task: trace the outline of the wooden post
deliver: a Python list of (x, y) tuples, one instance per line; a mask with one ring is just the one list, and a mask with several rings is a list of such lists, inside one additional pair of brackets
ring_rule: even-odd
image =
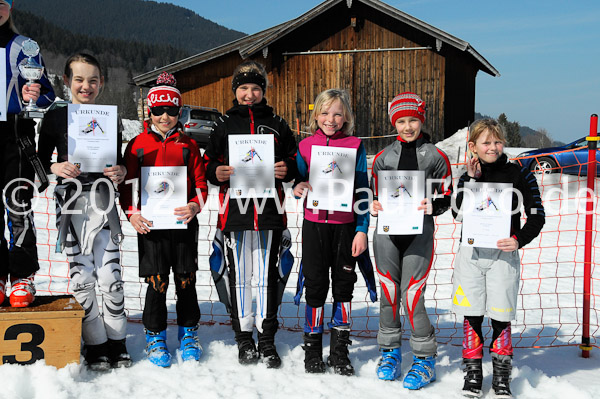
[(81, 333), (81, 327), (84, 310), (71, 294), (62, 296), (37, 296), (34, 302), (30, 307), (24, 308), (0, 307), (0, 354), (2, 363), (20, 364), (25, 365), (44, 359), (46, 364), (61, 368), (70, 363), (79, 363), (80, 357)]

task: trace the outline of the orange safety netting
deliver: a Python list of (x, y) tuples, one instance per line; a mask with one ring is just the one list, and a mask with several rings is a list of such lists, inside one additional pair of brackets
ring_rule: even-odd
[[(513, 326), (513, 342), (516, 347), (575, 345), (580, 343), (582, 319), (583, 260), (585, 225), (585, 176), (563, 174), (559, 166), (553, 173), (536, 175), (546, 210), (546, 223), (540, 236), (520, 251), (522, 266), (517, 318)], [(429, 276), (426, 294), (426, 307), (436, 330), (438, 342), (460, 345), (462, 337), (462, 319), (451, 312), (453, 260), (458, 249), (461, 227), (448, 212), (436, 218), (434, 262)], [(54, 182), (46, 192), (38, 195), (35, 207), (35, 219), (38, 235), (38, 252), (41, 269), (35, 278), (38, 294), (45, 295), (70, 293), (68, 266), (65, 255), (55, 253), (56, 234), (53, 195)], [(200, 215), (199, 264), (197, 291), (204, 324), (228, 323), (229, 319), (224, 306), (218, 302), (218, 296), (211, 279), (208, 262), (218, 214), (216, 191), (213, 187), (207, 205)], [(286, 207), (288, 214), (288, 226), (292, 235), (295, 261), (279, 313), (282, 328), (301, 331), (304, 321), (304, 303), (298, 308), (293, 302), (301, 251), (301, 229), (303, 218), (301, 204), (288, 194)], [(127, 313), (130, 320), (141, 321), (146, 285), (137, 275), (137, 239), (134, 231), (122, 214), (125, 239), (122, 245), (122, 261)], [(375, 337), (377, 333), (379, 304), (370, 302), (363, 279), (359, 276), (352, 305), (352, 331), (358, 336)], [(596, 250), (600, 244), (597, 233), (598, 219), (598, 187), (600, 180), (596, 179), (594, 227), (590, 332), (592, 346), (599, 346), (596, 340), (599, 324), (596, 302), (595, 282), (600, 276), (595, 270)], [(171, 283), (168, 296), (169, 322), (175, 322), (175, 293)], [(455, 181), (464, 170), (463, 164), (453, 164), (453, 176)], [(325, 307), (325, 318), (331, 314), (331, 304)], [(369, 236), (371, 241), (375, 224), (373, 219)], [(483, 332), (490, 337), (489, 325)]]

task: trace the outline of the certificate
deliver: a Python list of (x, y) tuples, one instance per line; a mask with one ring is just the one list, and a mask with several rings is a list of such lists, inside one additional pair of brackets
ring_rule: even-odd
[(377, 229), (377, 233), (387, 235), (401, 235), (422, 234), (424, 210), (417, 210), (425, 196), (425, 171), (382, 170), (378, 172), (378, 200), (381, 204), (383, 210), (378, 212)]
[(107, 105), (68, 104), (68, 161), (77, 166), (83, 172), (102, 173), (104, 168), (117, 165), (117, 106)]
[(147, 220), (152, 222), (151, 229), (155, 230), (174, 229), (186, 229), (187, 227), (183, 220), (177, 220), (178, 216), (174, 214), (174, 209), (178, 207), (183, 207), (188, 203), (187, 198), (188, 191), (187, 186), (187, 168), (183, 166), (176, 167), (141, 167), (141, 215)]
[(270, 134), (240, 134), (240, 135), (228, 135), (229, 155), (229, 165), (234, 167), (234, 172), (230, 178), (230, 198), (256, 198), (275, 197), (274, 146), (274, 136)]
[(7, 75), (6, 68), (6, 48), (0, 48), (0, 94), (1, 92), (0, 99), (0, 121), (7, 121), (7, 92), (6, 79)]
[(465, 182), (462, 205), (463, 220), (462, 225), (462, 246), (489, 248), (497, 248), (497, 241), (509, 237), (510, 233), (512, 201), (513, 192), (511, 183), (487, 183)]
[(321, 210), (353, 212), (352, 206), (354, 195), (354, 186), (357, 150), (352, 148), (348, 148), (324, 146), (312, 146), (311, 153), (309, 176), (309, 183), (313, 190), (308, 192), (307, 201), (307, 208)]

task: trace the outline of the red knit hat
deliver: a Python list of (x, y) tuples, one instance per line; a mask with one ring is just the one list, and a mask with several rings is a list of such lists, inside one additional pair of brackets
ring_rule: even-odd
[(149, 90), (147, 98), (148, 107), (150, 108), (158, 106), (165, 106), (182, 107), (182, 99), (181, 94), (176, 87), (176, 81), (173, 75), (163, 71), (158, 77), (156, 83), (157, 85)]
[(411, 116), (418, 118), (424, 124), (426, 107), (424, 101), (416, 94), (409, 92), (403, 92), (405, 93), (398, 94), (392, 101), (389, 111), (391, 124), (395, 126), (396, 120), (402, 117)]

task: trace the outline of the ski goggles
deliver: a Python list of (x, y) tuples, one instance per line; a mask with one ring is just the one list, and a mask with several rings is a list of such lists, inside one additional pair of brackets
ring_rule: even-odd
[(162, 116), (166, 111), (167, 115), (174, 117), (174, 116), (178, 116), (180, 111), (180, 107), (166, 106), (157, 106), (155, 107), (151, 107), (150, 110), (151, 114), (156, 117), (161, 116)]

